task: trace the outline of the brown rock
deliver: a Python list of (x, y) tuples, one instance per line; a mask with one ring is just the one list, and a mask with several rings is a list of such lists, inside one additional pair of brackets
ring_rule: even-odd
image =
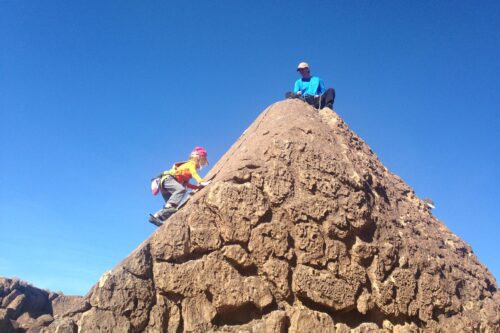
[[(393, 333), (419, 333), (419, 329), (418, 328), (415, 324), (411, 323), (413, 324), (395, 325), (393, 328)], [(449, 332), (452, 332), (452, 330), (449, 330)], [(458, 332), (460, 331), (455, 331)]]
[(181, 322), (181, 318), (180, 313), (178, 306), (174, 303), (170, 301), (163, 295), (157, 294), (156, 297), (156, 302), (151, 311), (150, 312), (150, 317), (148, 325), (144, 332), (147, 333), (165, 332), (170, 333), (177, 333)]
[(132, 274), (142, 279), (150, 279), (152, 276), (152, 260), (150, 252), (150, 243), (144, 242), (126, 258), (122, 261), (119, 265)]
[[(127, 318), (133, 328), (139, 331), (144, 329), (148, 323), (149, 313), (153, 304), (154, 291), (152, 280), (144, 280), (137, 277), (120, 266), (110, 273), (94, 287), (89, 297), (91, 305), (101, 310), (107, 310), (114, 314), (116, 318), (120, 317)], [(104, 315), (103, 312), (97, 312), (100, 316)], [(87, 319), (90, 320), (86, 311)]]
[(55, 317), (62, 317), (75, 314), (79, 312), (83, 312), (90, 309), (90, 303), (84, 298), (80, 296), (57, 295), (57, 297), (52, 300), (52, 312)]
[(266, 223), (256, 227), (252, 231), (250, 241), (248, 247), (255, 261), (263, 263), (271, 256), (279, 258), (284, 258), (288, 251), (288, 232), (285, 225), (278, 223)]
[(166, 332), (168, 327), (168, 300), (162, 295), (156, 293), (156, 300), (154, 305), (149, 314), (149, 321), (147, 326), (144, 332), (146, 333), (161, 332)]
[(271, 282), (273, 293), (278, 301), (283, 301), (289, 298), (291, 293), (290, 286), (290, 269), (289, 264), (285, 261), (277, 259), (271, 258), (262, 266), (262, 271), (270, 282)]
[(16, 319), (16, 323), (19, 328), (26, 330), (33, 326), (34, 326), (35, 320), (35, 319), (31, 317), (29, 313), (26, 312), (24, 313)]
[(235, 265), (241, 269), (244, 270), (248, 269), (255, 265), (251, 259), (246, 251), (240, 245), (236, 245), (231, 245), (225, 246), (222, 250), (222, 254), (227, 261)]
[(79, 332), (90, 332), (111, 333), (116, 332), (131, 333), (134, 331), (129, 321), (123, 316), (118, 315), (110, 311), (106, 311), (93, 307), (92, 309), (84, 313), (78, 323)]
[(335, 326), (335, 333), (351, 333), (351, 331), (350, 327), (343, 323), (337, 323)]
[(373, 257), (376, 252), (376, 250), (371, 244), (364, 242), (356, 236), (356, 242), (353, 246), (351, 252), (352, 257), (357, 264), (364, 266), (369, 266)]
[(500, 297), (495, 279), (473, 254), (472, 249), (437, 220), (409, 186), (385, 168), (368, 146), (330, 109), (316, 110), (298, 100), (288, 100), (274, 104), (261, 114), (207, 175), (213, 183), (197, 193), (157, 231), (111, 271), (105, 274), (82, 301), (39, 291), (16, 279), (0, 279), (0, 332), (13, 332), (17, 323), (12, 316), (17, 311), (24, 312), (18, 318), (32, 329), (35, 325), (31, 320), (54, 309), (55, 320), (43, 329), (44, 333), (157, 332), (281, 333), (318, 332), (500, 332)]
[(199, 209), (194, 208), (188, 218), (190, 246), (190, 252), (199, 253), (206, 253), (220, 248), (222, 244), (220, 233), (216, 223), (217, 219), (215, 215), (208, 209)]
[(357, 310), (362, 314), (367, 314), (374, 306), (374, 305), (371, 299), (371, 295), (368, 291), (367, 289), (364, 289), (360, 296), (358, 297), (357, 302)]
[(384, 330), (379, 328), (375, 323), (364, 323), (351, 330), (351, 333), (384, 333)]
[(153, 235), (151, 239), (151, 253), (155, 260), (170, 261), (183, 258), (189, 254), (189, 226), (183, 221), (175, 218), (179, 217), (179, 212), (172, 217), (169, 221), (156, 232)]
[(178, 306), (172, 303), (170, 303), (168, 310), (168, 333), (175, 333), (179, 332), (179, 327), (181, 327), (182, 320), (181, 319), (181, 314)]
[(10, 317), (14, 319), (21, 315), (23, 305), (26, 299), (26, 295), (22, 294), (18, 294), (8, 305), (7, 308), (8, 311), (10, 308), (11, 312)]
[(293, 272), (293, 278), (292, 289), (298, 296), (323, 306), (329, 307), (337, 311), (351, 308), (356, 304), (356, 300), (355, 296), (360, 288), (361, 285), (355, 281), (347, 281), (343, 279), (336, 278), (330, 271), (316, 269), (302, 265), (298, 265)]
[(273, 297), (266, 283), (257, 277), (244, 277), (233, 267), (228, 263), (221, 259), (219, 255), (212, 255), (200, 260), (196, 260), (181, 264), (158, 263), (154, 267), (154, 274), (156, 285), (162, 292), (182, 295), (186, 297), (194, 297), (202, 293), (209, 293), (213, 295), (212, 303), (218, 309), (222, 309), (243, 307), (247, 304), (252, 304), (258, 309), (262, 309), (272, 303)]
[(292, 235), (295, 245), (295, 251), (297, 258), (297, 262), (300, 264), (304, 264), (319, 265), (324, 264), (325, 258), (324, 250), (325, 246), (323, 235), (318, 225), (314, 223), (301, 223), (293, 226)]
[(324, 313), (319, 312), (315, 311), (305, 308), (301, 308), (294, 310), (292, 316), (291, 314), (289, 333), (316, 332), (331, 333), (335, 333), (335, 326), (333, 321), (331, 317)]
[(203, 332), (207, 330), (212, 327), (212, 321), (215, 317), (217, 313), (215, 307), (208, 301), (204, 295), (200, 295), (191, 298), (187, 298), (182, 301), (182, 316), (184, 324), (184, 330), (189, 332), (193, 331), (199, 331)]
[(262, 330), (262, 333), (286, 333), (287, 331), (287, 319), (286, 315), (284, 311), (281, 311), (277, 310), (279, 311), (274, 311), (270, 313), (267, 317), (264, 318), (264, 326)]
[(70, 318), (63, 318), (65, 319), (60, 319), (55, 321), (51, 323), (51, 325), (46, 328), (42, 328), (40, 332), (41, 333), (76, 333), (78, 332), (78, 328), (74, 320)]
[(12, 322), (10, 318), (9, 319), (9, 314), (7, 310), (3, 309), (0, 309), (0, 332), (5, 333), (17, 333), (16, 330), (12, 324)]
[(269, 205), (263, 193), (255, 186), (251, 183), (239, 184), (226, 183), (225, 182), (212, 184), (206, 198), (206, 203), (210, 208), (215, 210), (219, 218), (216, 222), (218, 223), (218, 227), (225, 242), (244, 242), (248, 241), (252, 229), (263, 215), (267, 212)]
[(284, 311), (277, 310), (272, 312), (261, 319), (256, 319), (251, 321), (247, 324), (237, 325), (223, 326), (219, 328), (215, 328), (206, 332), (211, 333), (287, 333), (287, 325), (288, 319)]
[[(48, 326), (54, 321), (54, 318), (49, 314), (45, 314), (40, 316), (27, 328), (26, 333), (39, 333)], [(17, 322), (19, 323), (19, 319)]]
[(21, 291), (20, 291), (16, 289), (13, 290), (3, 298), (1, 306), (3, 308), (7, 308), (11, 302), (13, 302), (17, 297), (21, 295)]

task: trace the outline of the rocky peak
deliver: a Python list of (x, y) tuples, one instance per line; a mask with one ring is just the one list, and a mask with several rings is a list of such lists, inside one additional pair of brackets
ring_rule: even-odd
[(316, 110), (298, 100), (288, 100), (274, 104), (264, 111), (211, 170), (207, 177), (213, 178), (213, 183), (196, 194), (157, 231), (111, 271), (102, 276), (86, 297), (89, 306), (54, 321), (44, 332), (65, 332), (78, 326), (78, 332), (288, 332), (494, 332), (500, 330), (500, 300), (495, 279), (477, 259), (470, 248), (432, 215), (427, 206), (400, 178), (387, 170), (364, 142), (330, 109)]

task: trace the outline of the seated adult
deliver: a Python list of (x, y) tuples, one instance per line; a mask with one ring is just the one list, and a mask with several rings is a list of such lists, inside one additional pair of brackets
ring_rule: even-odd
[(331, 88), (326, 89), (323, 80), (316, 76), (312, 76), (310, 72), (309, 66), (306, 62), (302, 62), (298, 65), (297, 70), (302, 77), (296, 81), (293, 92), (288, 92), (286, 95), (287, 98), (300, 98), (316, 108), (322, 108), (327, 107), (333, 110), (333, 105), (335, 97), (335, 90)]

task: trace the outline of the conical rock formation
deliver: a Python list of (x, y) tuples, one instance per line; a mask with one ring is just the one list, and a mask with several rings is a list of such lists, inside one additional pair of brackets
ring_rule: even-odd
[(498, 332), (500, 328), (500, 301), (495, 279), (477, 259), (470, 248), (433, 216), (411, 188), (384, 167), (366, 144), (350, 130), (337, 114), (328, 109), (318, 111), (296, 99), (275, 103), (264, 111), (214, 167), (208, 176), (213, 178), (212, 184), (193, 196), (188, 203), (122, 262), (103, 276), (85, 298), (91, 306), (53, 322), (44, 332), (71, 332), (77, 326), (79, 332), (279, 332)]

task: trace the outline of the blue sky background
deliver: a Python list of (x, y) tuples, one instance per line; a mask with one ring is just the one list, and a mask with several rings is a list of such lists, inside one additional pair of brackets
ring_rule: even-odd
[(188, 154), (195, 145), (206, 146), (212, 166), (266, 106), (280, 99), (298, 77), (295, 69), (298, 62), (309, 61), (312, 71), (337, 90), (336, 110), (357, 134), (363, 138), (391, 171), (402, 177), (421, 197), (430, 196), (438, 204), (434, 214), (472, 247), (482, 262), (499, 278), (499, 153), (500, 1), (174, 1), (0, 1), (0, 276), (17, 276), (37, 286), (71, 294), (85, 294), (103, 272), (110, 269), (151, 234), (155, 227), (147, 222), (147, 214), (158, 209), (163, 200), (150, 194), (149, 179)]

